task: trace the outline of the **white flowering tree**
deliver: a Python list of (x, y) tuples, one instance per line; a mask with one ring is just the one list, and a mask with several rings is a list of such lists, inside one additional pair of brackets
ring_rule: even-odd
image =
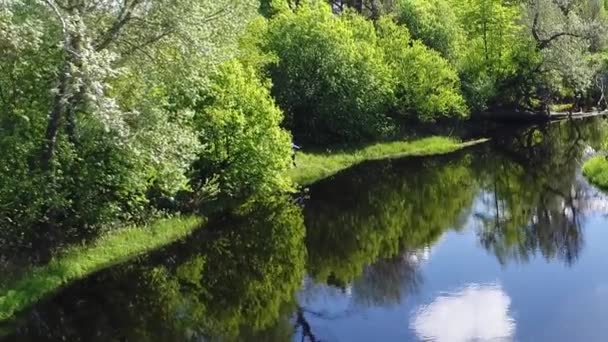
[(236, 38), (257, 13), (258, 2), (254, 0), (0, 0), (0, 146), (4, 152), (0, 159), (0, 211), (10, 208), (13, 221), (37, 217), (48, 218), (51, 207), (98, 207), (96, 215), (114, 216), (142, 207), (151, 186), (169, 196), (188, 185), (186, 172), (200, 149), (200, 139), (191, 122), (211, 74), (219, 64), (235, 54)]

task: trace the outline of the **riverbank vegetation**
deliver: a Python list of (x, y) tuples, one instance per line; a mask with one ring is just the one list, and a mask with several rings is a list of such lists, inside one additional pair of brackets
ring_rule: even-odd
[(436, 136), (410, 141), (402, 141), (378, 143), (357, 149), (317, 152), (297, 152), (295, 158), (295, 167), (290, 170), (288, 174), (292, 180), (298, 184), (304, 185), (308, 185), (330, 176), (340, 171), (362, 162), (371, 160), (400, 158), (412, 156), (438, 155), (452, 152), (470, 146), (487, 141), (487, 139), (481, 139), (463, 142), (452, 138)]
[(608, 161), (605, 156), (596, 156), (586, 161), (583, 166), (583, 174), (589, 181), (589, 182), (603, 190), (608, 190)]
[(117, 233), (106, 234), (87, 246), (73, 247), (63, 252), (45, 265), (40, 267), (34, 267), (26, 272), (18, 280), (10, 280), (4, 279), (0, 285), (0, 321), (10, 318), (16, 313), (62, 287), (102, 269), (109, 267), (146, 253), (166, 244), (176, 241), (190, 234), (203, 223), (201, 219), (187, 217), (162, 220), (148, 227), (138, 227), (126, 228)]
[[(608, 78), (605, 37), (608, 20), (605, 1), (400, 0), (396, 1), (309, 0), (177, 1), (128, 0), (112, 1), (74, 0), (0, 1), (0, 169), (0, 255), (9, 257), (40, 242), (53, 253), (65, 245), (93, 240), (105, 232), (132, 224), (144, 224), (171, 214), (208, 214), (211, 209), (224, 211), (257, 197), (292, 192), (296, 187), (292, 180), (309, 183), (322, 168), (336, 170), (363, 159), (422, 152), (416, 146), (429, 142), (426, 153), (450, 151), (457, 143), (432, 137), (407, 146), (399, 144), (373, 145), (379, 141), (412, 140), (398, 132), (416, 132), (419, 123), (445, 125), (448, 120), (464, 120), (473, 114), (500, 109), (546, 112), (552, 103), (573, 103), (575, 109), (607, 106), (604, 94)], [(312, 151), (336, 144), (371, 147), (351, 156), (340, 154), (321, 160), (314, 154), (297, 154), (302, 169), (291, 170), (293, 142)]]

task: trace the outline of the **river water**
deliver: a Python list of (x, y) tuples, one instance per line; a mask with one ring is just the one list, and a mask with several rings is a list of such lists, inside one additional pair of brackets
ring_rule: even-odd
[(591, 120), (506, 130), (495, 135), (490, 143), (445, 156), (364, 163), (314, 185), (297, 198), (264, 198), (229, 215), (215, 218), (207, 227), (186, 240), (142, 258), (93, 275), (66, 288), (1, 327), (6, 340), (38, 341), (53, 340), (78, 341), (236, 341), (606, 341), (608, 334), (608, 198), (588, 184), (581, 175), (580, 162), (603, 146), (608, 130), (603, 120)]

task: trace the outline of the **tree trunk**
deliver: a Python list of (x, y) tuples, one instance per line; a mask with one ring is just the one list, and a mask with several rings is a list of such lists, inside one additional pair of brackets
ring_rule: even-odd
[[(69, 141), (76, 146), (77, 143), (77, 129), (76, 114), (77, 108), (82, 105), (82, 103), (85, 98), (85, 85), (81, 82), (76, 93), (71, 96), (67, 104), (66, 113), (66, 129)], [(77, 33), (72, 39), (72, 50), (76, 52), (80, 53), (82, 49), (82, 37)], [(74, 56), (72, 63), (78, 70), (82, 70), (83, 62), (81, 56)]]
[(51, 110), (49, 115), (45, 137), (45, 143), (41, 157), (41, 166), (42, 170), (47, 171), (50, 167), (50, 163), (55, 151), (58, 133), (61, 125), (63, 113), (65, 112), (66, 98), (65, 98), (70, 77), (69, 74), (69, 62), (66, 60), (64, 65), (60, 72), (58, 84), (57, 93), (54, 98)]
[(347, 2), (348, 6), (354, 9), (358, 12), (361, 13), (363, 10), (363, 0), (347, 0)]

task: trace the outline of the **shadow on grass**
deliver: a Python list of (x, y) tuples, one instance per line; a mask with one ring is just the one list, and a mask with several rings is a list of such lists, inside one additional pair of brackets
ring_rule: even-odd
[(479, 139), (465, 142), (449, 137), (434, 136), (408, 141), (397, 141), (376, 143), (371, 145), (336, 149), (323, 151), (301, 152), (296, 153), (295, 167), (288, 171), (288, 176), (296, 183), (300, 185), (309, 185), (345, 169), (365, 161), (372, 160), (399, 158), (411, 156), (424, 156), (446, 154), (467, 147), (488, 141), (488, 139)]
[(105, 268), (115, 265), (183, 238), (191, 233), (203, 224), (203, 219), (194, 217), (180, 217), (161, 220), (149, 226), (125, 228), (117, 232), (105, 235), (88, 245), (69, 248), (45, 265), (31, 268), (20, 279), (5, 285), (0, 290), (0, 322), (11, 318), (18, 312), (23, 310), (48, 295), (73, 282)]

